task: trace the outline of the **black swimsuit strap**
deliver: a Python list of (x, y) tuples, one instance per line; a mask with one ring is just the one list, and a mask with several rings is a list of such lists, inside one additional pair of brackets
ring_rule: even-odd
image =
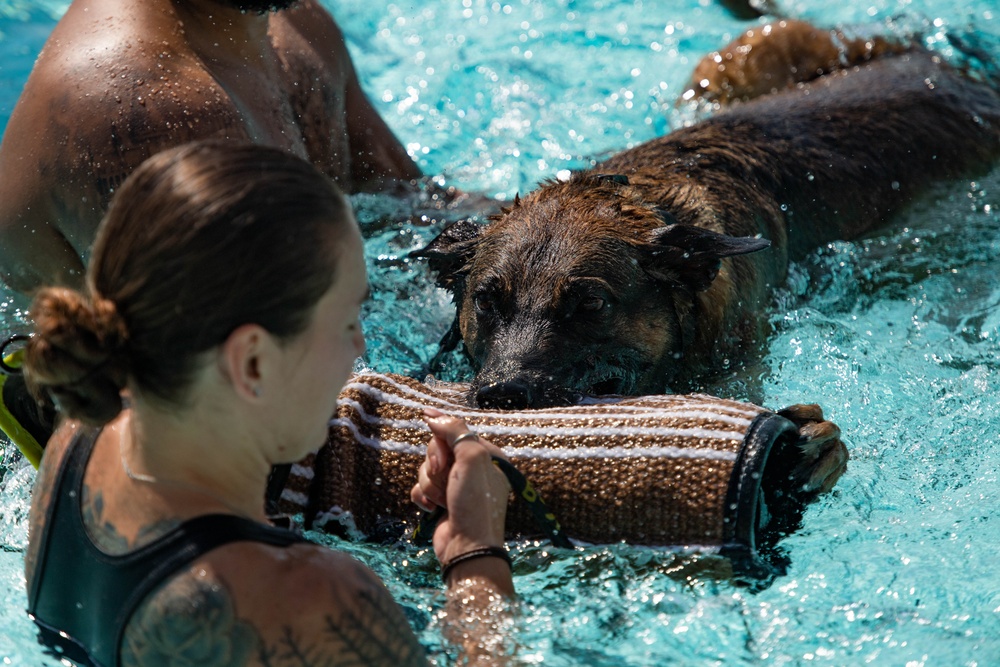
[[(77, 436), (58, 473), (56, 496), (50, 506), (36, 573), (32, 583), (29, 610), (42, 627), (58, 628), (89, 651), (94, 662), (111, 666), (118, 664), (118, 652), (125, 629), (132, 615), (145, 598), (170, 577), (208, 552), (229, 543), (245, 541), (283, 547), (307, 541), (296, 533), (262, 524), (246, 518), (227, 514), (202, 515), (186, 521), (154, 541), (126, 554), (110, 556), (97, 548), (89, 537), (81, 512), (84, 473), (97, 439), (97, 433), (89, 431)], [(72, 598), (75, 594), (82, 599), (74, 605)], [(81, 603), (89, 607), (78, 611)], [(81, 578), (87, 578), (87, 584), (81, 584)]]
[(37, 607), (49, 543), (53, 535), (57, 532), (54, 527), (57, 521), (66, 512), (58, 512), (61, 505), (73, 503), (78, 497), (82, 485), (85, 468), (100, 433), (100, 429), (82, 429), (75, 434), (67, 452), (60, 463), (52, 487), (52, 498), (46, 510), (40, 546), (38, 550), (37, 568), (29, 588), (28, 603), (28, 612), (33, 615)]

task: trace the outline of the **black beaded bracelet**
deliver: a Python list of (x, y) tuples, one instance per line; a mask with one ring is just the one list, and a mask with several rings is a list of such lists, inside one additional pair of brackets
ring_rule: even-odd
[(457, 555), (442, 566), (442, 578), (447, 584), (448, 576), (452, 569), (460, 563), (484, 557), (496, 557), (504, 560), (508, 566), (512, 568), (512, 562), (509, 554), (505, 548), (496, 546), (490, 546), (486, 547), (482, 547)]

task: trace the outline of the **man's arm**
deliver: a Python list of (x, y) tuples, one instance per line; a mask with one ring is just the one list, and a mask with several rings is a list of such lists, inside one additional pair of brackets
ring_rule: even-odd
[(58, 143), (64, 136), (52, 136), (51, 127), (53, 120), (51, 112), (29, 84), (14, 110), (0, 148), (0, 280), (21, 296), (29, 296), (37, 287), (50, 284), (81, 285), (83, 277), (83, 260), (61, 229), (58, 201), (64, 197), (62, 191), (66, 184), (66, 171), (59, 166), (56, 156)]
[[(0, 187), (0, 280), (11, 290), (25, 299), (24, 306), (38, 287), (55, 284), (77, 287), (82, 286), (85, 269), (82, 258), (54, 224), (55, 215), (41, 206), (29, 207), (20, 207), (6, 196), (6, 188)], [(0, 181), (6, 178), (6, 172), (0, 167)]]
[(375, 191), (390, 189), (398, 182), (420, 178), (423, 174), (399, 140), (374, 108), (362, 89), (352, 62), (342, 33), (330, 14), (313, 0), (304, 0), (286, 15), (290, 23), (316, 50), (329, 68), (342, 72), (344, 83), (346, 130), (351, 154), (349, 178), (354, 190)]
[(361, 88), (352, 66), (351, 75), (346, 91), (348, 133), (352, 154), (351, 171), (352, 179), (358, 190), (365, 191), (383, 190), (395, 181), (408, 181), (422, 177), (422, 172), (384, 121), (375, 110)]
[(127, 73), (114, 76), (121, 57), (111, 50), (100, 69), (80, 56), (59, 58), (42, 54), (13, 112), (0, 147), (0, 280), (25, 297), (40, 286), (58, 284), (77, 286), (83, 284), (85, 260), (111, 196), (136, 166), (157, 151), (200, 138), (218, 137), (246, 138), (237, 116), (206, 72), (181, 63), (165, 75), (190, 82), (183, 95), (149, 94), (142, 82), (153, 79), (154, 73), (144, 62), (131, 62)]

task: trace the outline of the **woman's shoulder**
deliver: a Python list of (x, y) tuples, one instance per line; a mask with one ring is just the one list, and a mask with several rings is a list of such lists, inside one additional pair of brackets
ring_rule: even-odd
[(75, 422), (66, 422), (58, 428), (45, 446), (40, 466), (33, 485), (32, 498), (29, 514), (30, 539), (25, 559), (25, 568), (27, 580), (32, 581), (37, 563), (40, 542), (39, 537), (44, 529), (49, 506), (56, 491), (55, 486), (62, 461), (75, 438), (84, 427)]
[(138, 608), (127, 626), (122, 648), (123, 665), (158, 664), (163, 657), (175, 655), (178, 647), (190, 647), (198, 653), (188, 656), (195, 665), (305, 665), (320, 664), (425, 665), (423, 652), (404, 615), (380, 581), (367, 567), (346, 555), (308, 542), (282, 548), (246, 542), (231, 544), (209, 553), (188, 569), (170, 579)]
[(240, 597), (241, 602), (256, 613), (289, 619), (297, 615), (312, 617), (316, 612), (329, 613), (332, 607), (350, 607), (358, 596), (386, 592), (383, 584), (369, 568), (347, 554), (309, 542), (303, 542), (284, 547), (278, 547), (252, 542), (237, 542), (217, 550), (206, 559), (218, 576), (229, 581), (233, 594)]

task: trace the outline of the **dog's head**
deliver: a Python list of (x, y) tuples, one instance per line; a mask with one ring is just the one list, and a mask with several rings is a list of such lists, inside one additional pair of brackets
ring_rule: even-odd
[(472, 387), (479, 406), (512, 409), (574, 403), (581, 394), (633, 394), (662, 392), (682, 361), (694, 293), (708, 289), (719, 273), (722, 258), (761, 250), (769, 244), (765, 239), (732, 237), (678, 222), (667, 212), (645, 203), (625, 177), (582, 174), (566, 182), (551, 182), (505, 209), (486, 226), (463, 220), (450, 226), (416, 255), (426, 257), (439, 285), (453, 292), (459, 328), (477, 373)]

